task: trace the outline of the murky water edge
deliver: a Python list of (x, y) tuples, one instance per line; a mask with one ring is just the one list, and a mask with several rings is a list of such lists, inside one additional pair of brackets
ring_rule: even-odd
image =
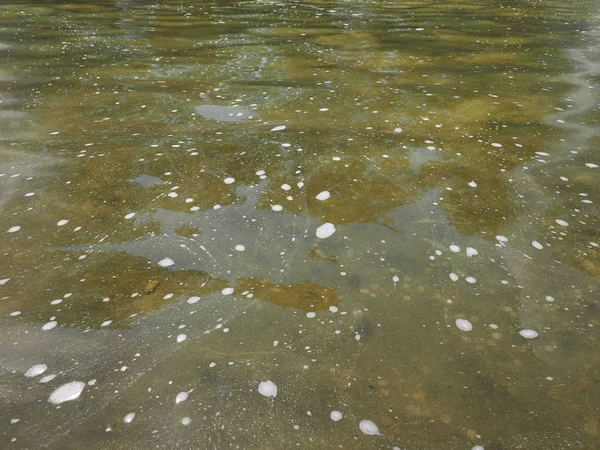
[(531, 449), (596, 448), (600, 433), (599, 364), (600, 189), (597, 2), (430, 3), (392, 2), (30, 2), (3, 3), (0, 24), (0, 188), (2, 258), (0, 262), (1, 448), (289, 448)]

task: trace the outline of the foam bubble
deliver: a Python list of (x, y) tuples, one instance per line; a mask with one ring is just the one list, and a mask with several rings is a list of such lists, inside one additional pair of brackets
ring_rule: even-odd
[(330, 417), (331, 419), (336, 422), (342, 419), (343, 417), (342, 413), (336, 410), (332, 411), (331, 410)]
[(176, 404), (178, 404), (188, 399), (188, 393), (186, 392), (181, 392), (178, 394), (177, 395), (175, 400)]
[(519, 334), (523, 337), (527, 339), (533, 339), (538, 337), (539, 335), (535, 330), (529, 329), (524, 329), (519, 331)]
[(174, 261), (172, 259), (168, 258), (164, 258), (158, 262), (159, 266), (164, 267), (168, 267), (173, 265), (174, 263)]
[(272, 381), (268, 380), (267, 381), (263, 381), (259, 383), (258, 390), (258, 392), (262, 395), (266, 397), (276, 397), (277, 395), (277, 391), (278, 391), (277, 387)]
[(324, 201), (330, 198), (330, 192), (328, 191), (323, 191), (318, 194), (317, 193), (316, 199), (322, 201)]
[(473, 326), (471, 322), (465, 319), (456, 319), (455, 323), (457, 327), (458, 328), (462, 331), (463, 331), (467, 332), (472, 330)]
[(271, 129), (270, 131), (281, 131), (286, 129), (286, 126), (284, 125), (279, 125), (281, 126), (277, 126)]
[(379, 435), (380, 433), (378, 428), (376, 424), (373, 422), (369, 420), (362, 420), (359, 425), (360, 430), (366, 435)]
[(317, 228), (316, 232), (316, 236), (321, 239), (324, 239), (329, 237), (333, 235), (336, 231), (336, 230), (335, 226), (331, 223), (326, 223)]
[(234, 290), (234, 288), (230, 287), (226, 287), (228, 288), (225, 288), (221, 291), (222, 295), (229, 295), (233, 294)]
[(35, 377), (42, 374), (43, 373), (48, 369), (47, 365), (43, 364), (36, 364), (29, 368), (24, 374), (27, 377)]
[(73, 381), (63, 385), (58, 388), (52, 393), (48, 399), (49, 402), (55, 404), (60, 404), (64, 402), (71, 401), (76, 399), (80, 396), (82, 392), (85, 387), (85, 383), (78, 381)]

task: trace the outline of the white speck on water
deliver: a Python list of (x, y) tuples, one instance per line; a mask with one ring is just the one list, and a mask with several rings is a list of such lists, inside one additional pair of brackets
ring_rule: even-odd
[(133, 213), (130, 213), (124, 216), (125, 219), (130, 219), (134, 217), (135, 215), (135, 213), (131, 212)]
[(291, 186), (288, 184), (283, 184), (280, 188), (284, 190), (287, 191), (291, 190)]
[(233, 294), (234, 290), (234, 288), (230, 287), (226, 287), (228, 288), (225, 288), (221, 291), (222, 295), (229, 295)]
[(40, 379), (39, 382), (40, 383), (47, 383), (51, 381), (56, 378), (57, 375), (55, 374), (52, 374), (45, 376)]
[(185, 417), (183, 418), (182, 418), (181, 422), (182, 424), (187, 426), (188, 425), (191, 423), (191, 419), (189, 417)]
[(330, 194), (329, 191), (323, 191), (318, 194), (317, 193), (316, 199), (322, 201), (328, 200), (330, 198)]
[(325, 112), (329, 110), (328, 108), (320, 108), (319, 111), (321, 112)]
[(10, 228), (6, 231), (9, 233), (13, 233), (18, 231), (22, 228), (19, 226), (14, 226)]
[(312, 318), (316, 317), (316, 313), (314, 312), (307, 312), (305, 317)]
[(134, 420), (136, 413), (129, 413), (123, 418), (123, 422), (126, 423), (130, 423)]
[(11, 278), (8, 278), (4, 279), (0, 279), (0, 285), (5, 285), (10, 279)]
[(500, 242), (504, 243), (508, 242), (508, 238), (502, 235), (498, 235), (496, 236), (496, 240), (498, 240)]
[(34, 377), (40, 375), (45, 372), (48, 368), (47, 365), (43, 364), (36, 364), (29, 368), (24, 374), (27, 377)]
[(462, 331), (463, 331), (467, 332), (472, 330), (473, 326), (471, 322), (465, 319), (456, 319), (455, 323), (457, 327), (458, 328)]
[(335, 306), (331, 306), (328, 308), (330, 312), (334, 313), (338, 312), (338, 308)]
[(245, 251), (245, 246), (243, 245), (239, 244), (235, 246), (235, 250), (239, 252), (241, 252)]
[(499, 328), (499, 326), (495, 324), (490, 324), (489, 327), (493, 329), (494, 329), (494, 330)]
[(450, 273), (449, 276), (451, 280), (455, 282), (456, 280), (457, 282), (459, 278), (457, 274), (453, 273)]
[(468, 184), (469, 186), (473, 188), (477, 187), (477, 183), (473, 181), (470, 181)]
[(331, 223), (326, 223), (317, 228), (316, 232), (316, 236), (319, 238), (324, 239), (329, 237), (333, 235), (336, 231), (336, 230), (335, 226)]
[(456, 245), (452, 244), (454, 245), (450, 245), (449, 247), (452, 252), (456, 253), (460, 252), (460, 247)]
[(467, 257), (477, 256), (478, 255), (478, 251), (475, 248), (471, 247), (467, 247), (466, 249), (466, 253)]
[(180, 343), (186, 340), (187, 338), (188, 337), (184, 334), (179, 334), (176, 339), (178, 343)]
[(533, 339), (538, 337), (539, 335), (535, 330), (529, 329), (524, 329), (518, 332), (523, 337), (529, 339)]
[(477, 279), (474, 277), (466, 277), (465, 279), (468, 283), (473, 284), (477, 282)]
[(470, 450), (484, 450), (484, 447), (480, 445), (476, 445)]
[(502, 144), (498, 143), (491, 143), (492, 146), (497, 148), (501, 148), (502, 146)]
[(63, 219), (57, 222), (57, 226), (62, 226), (66, 225), (69, 221), (70, 220)]
[(376, 424), (373, 422), (369, 420), (362, 420), (359, 425), (360, 430), (366, 435), (379, 435), (380, 433), (378, 428)]
[(549, 302), (553, 302), (555, 301), (554, 297), (547, 295), (549, 296), (545, 296), (545, 299)]
[(334, 410), (335, 411), (331, 411), (330, 416), (331, 419), (336, 422), (342, 419), (343, 417), (342, 413), (340, 411)]
[(277, 211), (278, 212), (283, 210), (283, 207), (280, 205), (272, 205), (271, 208), (273, 211)]
[(540, 243), (539, 242), (534, 240), (531, 243), (533, 247), (540, 250), (544, 248), (544, 246)]
[(188, 399), (188, 393), (186, 392), (181, 392), (178, 394), (177, 395), (175, 400), (176, 404), (178, 404)]
[(394, 283), (398, 283), (400, 280), (398, 276), (396, 275), (395, 274), (392, 278), (392, 280)]
[(263, 381), (259, 383), (258, 390), (258, 392), (262, 395), (266, 397), (276, 397), (278, 391), (277, 387), (272, 381), (268, 380), (267, 381)]
[(556, 219), (555, 222), (560, 225), (566, 227), (569, 225), (567, 222), (561, 219)]
[(50, 321), (42, 326), (42, 330), (47, 331), (51, 330), (52, 329), (57, 326), (57, 321)]
[(193, 304), (197, 303), (200, 299), (201, 298), (197, 296), (193, 296), (187, 299), (187, 301), (188, 304)]
[(591, 163), (585, 163), (586, 166), (590, 168), (598, 168), (599, 166), (597, 164)]
[(86, 385), (84, 382), (76, 381), (72, 381), (61, 386), (54, 391), (52, 393), (48, 399), (49, 402), (55, 404), (60, 404), (64, 402), (71, 401), (77, 399), (81, 394)]
[(172, 259), (168, 258), (164, 258), (158, 262), (158, 265), (162, 267), (168, 267), (173, 265), (174, 263), (174, 261)]
[(224, 181), (225, 184), (231, 184), (235, 182), (235, 179), (231, 177), (227, 177), (229, 178), (225, 178)]
[(396, 133), (400, 133), (404, 130), (402, 128), (398, 127), (393, 130), (395, 134)]
[(101, 323), (101, 327), (105, 327), (110, 325), (112, 322), (112, 320), (109, 320), (105, 321)]
[(14, 311), (10, 313), (10, 316), (13, 317), (17, 316), (21, 314), (21, 311)]
[(270, 131), (281, 131), (286, 129), (286, 126), (284, 125), (279, 125), (281, 126), (277, 126), (271, 129)]

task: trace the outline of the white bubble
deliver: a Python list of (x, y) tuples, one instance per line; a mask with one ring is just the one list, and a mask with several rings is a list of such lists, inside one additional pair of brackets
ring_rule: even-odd
[(496, 238), (499, 242), (503, 242), (504, 243), (508, 242), (508, 238), (502, 235), (497, 235)]
[(522, 329), (524, 330), (520, 330), (519, 333), (522, 337), (529, 339), (533, 339), (538, 337), (539, 335), (535, 330), (527, 329)]
[(123, 418), (123, 422), (126, 423), (130, 423), (134, 420), (136, 413), (129, 413)]
[(455, 323), (457, 327), (458, 328), (462, 331), (463, 331), (467, 332), (472, 330), (473, 326), (471, 322), (465, 319), (456, 319)]
[(280, 205), (273, 205), (272, 204), (271, 209), (274, 211), (278, 212), (283, 210), (283, 207)]
[(471, 247), (467, 247), (466, 250), (466, 255), (469, 257), (476, 256), (478, 255), (478, 251), (475, 248)]
[(52, 393), (48, 399), (49, 402), (55, 404), (60, 404), (64, 402), (71, 401), (79, 397), (86, 385), (84, 382), (75, 381), (68, 383), (63, 385), (58, 388)]
[(222, 295), (229, 295), (233, 294), (234, 290), (234, 288), (230, 287), (226, 287), (228, 288), (225, 288), (221, 291)]
[(569, 225), (567, 222), (561, 219), (556, 219), (555, 222), (560, 225), (566, 227)]
[(22, 228), (19, 226), (14, 226), (10, 228), (6, 231), (9, 233), (13, 233), (18, 231)]
[(366, 435), (379, 435), (380, 433), (378, 428), (376, 424), (373, 422), (369, 420), (362, 420), (359, 425), (360, 430)]
[(477, 279), (474, 277), (469, 277), (471, 276), (465, 278), (465, 279), (468, 283), (473, 284), (477, 282)]
[(42, 326), (42, 330), (47, 331), (48, 331), (56, 327), (57, 323), (56, 321), (50, 321)]
[(168, 267), (173, 265), (174, 263), (174, 261), (172, 259), (168, 258), (164, 258), (158, 262), (158, 265), (162, 267)]
[(62, 226), (66, 225), (69, 221), (69, 220), (64, 219), (62, 220), (61, 220), (57, 222), (57, 226)]
[(314, 312), (307, 312), (306, 315), (308, 318), (312, 318), (316, 317), (316, 313)]
[(333, 235), (336, 231), (336, 230), (335, 226), (331, 223), (326, 223), (317, 228), (316, 232), (316, 236), (319, 238), (324, 239), (329, 237)]
[(198, 302), (201, 298), (197, 296), (193, 296), (189, 298), (188, 297), (187, 302), (189, 304), (193, 304)]
[(186, 340), (187, 338), (188, 337), (184, 334), (179, 334), (176, 339), (178, 343), (180, 343)]
[(188, 399), (188, 393), (186, 392), (181, 392), (178, 394), (177, 395), (175, 400), (176, 404), (178, 404)]
[(473, 181), (470, 181), (468, 184), (469, 186), (474, 188), (477, 187), (477, 183)]
[(276, 397), (278, 391), (277, 387), (272, 381), (268, 380), (267, 381), (263, 381), (259, 383), (258, 390), (258, 392), (262, 395), (266, 397)]
[(342, 413), (338, 411), (334, 410), (335, 411), (331, 411), (330, 416), (331, 419), (336, 422), (342, 419), (343, 417)]
[(460, 247), (456, 245), (452, 244), (454, 245), (450, 245), (449, 247), (452, 252), (456, 253), (460, 252)]
[(48, 368), (47, 365), (43, 364), (36, 364), (29, 368), (24, 374), (27, 377), (34, 377), (40, 375), (45, 372)]
[(224, 181), (225, 184), (231, 184), (235, 182), (235, 179), (231, 177), (227, 177), (229, 178), (225, 178)]
[(544, 246), (540, 243), (539, 242), (534, 240), (534, 241), (531, 242), (532, 246), (537, 249), (541, 249), (540, 250), (544, 248)]
[(235, 250), (239, 252), (241, 252), (245, 251), (245, 246), (243, 245), (239, 244), (235, 246)]
[(316, 199), (322, 201), (324, 201), (330, 198), (330, 192), (328, 191), (323, 191), (318, 194), (317, 193)]
[(270, 131), (279, 131), (287, 129), (285, 125), (279, 125), (281, 126), (277, 126), (271, 129)]
[(455, 282), (456, 280), (457, 282), (459, 278), (457, 274), (453, 273), (450, 273), (449, 276), (451, 280)]

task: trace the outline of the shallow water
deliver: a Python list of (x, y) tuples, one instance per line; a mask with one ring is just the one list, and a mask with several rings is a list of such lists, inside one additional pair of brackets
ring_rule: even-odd
[(600, 221), (599, 5), (597, 1), (561, 2), (239, 1), (30, 1), (4, 1), (0, 7), (0, 218), (0, 398), (0, 448), (220, 448), (511, 449), (596, 449), (600, 440)]

